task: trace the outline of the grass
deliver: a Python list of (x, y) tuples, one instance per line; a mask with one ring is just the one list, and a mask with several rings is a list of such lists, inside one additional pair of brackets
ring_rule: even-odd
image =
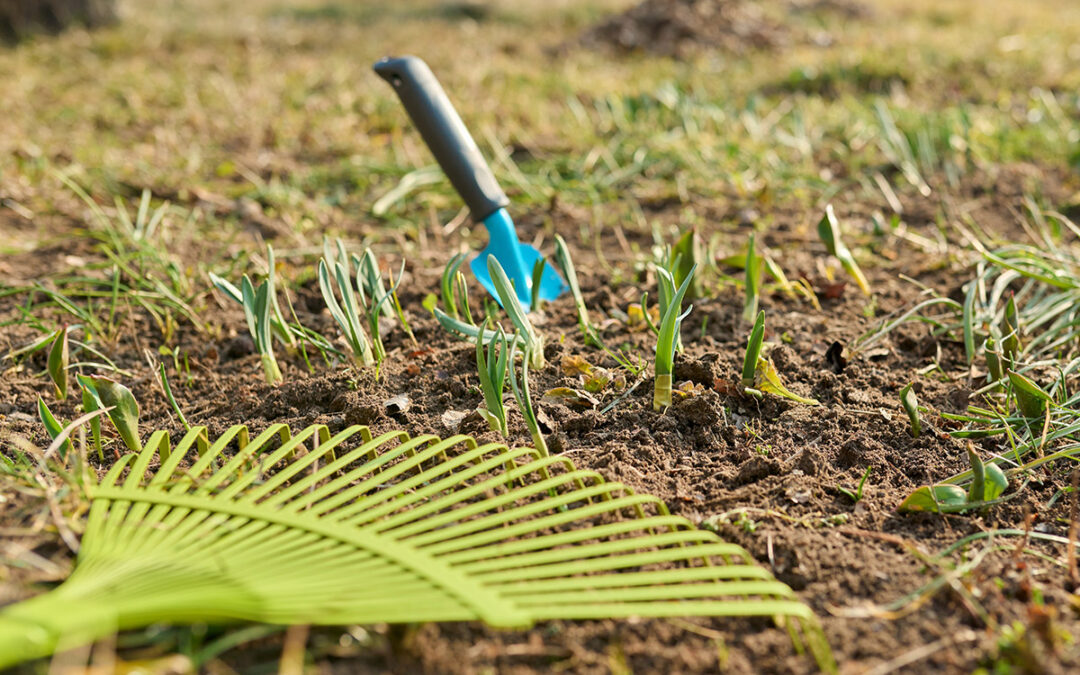
[[(553, 194), (570, 203), (606, 203), (612, 220), (630, 215), (634, 206), (623, 190), (631, 183), (637, 196), (752, 194), (769, 175), (770, 192), (830, 194), (836, 181), (821, 179), (820, 167), (836, 156), (847, 162), (848, 176), (873, 175), (867, 168), (904, 164), (897, 137), (924, 139), (926, 163), (962, 160), (961, 168), (1031, 158), (1064, 164), (1070, 160), (1066, 138), (1076, 130), (1069, 95), (1047, 93), (1077, 91), (1076, 73), (1066, 68), (1069, 36), (1058, 28), (1077, 9), (1062, 1), (1022, 11), (1000, 0), (991, 9), (950, 8), (946, 25), (925, 23), (867, 41), (857, 27), (835, 27), (846, 46), (822, 53), (799, 49), (724, 63), (616, 62), (585, 52), (538, 68), (543, 43), (561, 40), (578, 9), (548, 10), (530, 4), (520, 10), (529, 22), (485, 24), (491, 42), (522, 45), (525, 55), (487, 54), (488, 48), (469, 40), (463, 52), (457, 38), (469, 23), (448, 23), (444, 40), (426, 41), (425, 58), (434, 65), (484, 145), (517, 143), (535, 150), (527, 161), (516, 161), (515, 201), (525, 206), (541, 204)], [(423, 35), (438, 18), (399, 23), (379, 18), (373, 26), (386, 35), (378, 45), (357, 40), (370, 26), (344, 22), (335, 41), (321, 40), (326, 23), (280, 19), (280, 4), (267, 1), (226, 9), (224, 19), (198, 13), (199, 2), (170, 13), (175, 44), (192, 56), (182, 67), (157, 71), (146, 84), (155, 94), (137, 99), (123, 93), (141, 58), (164, 49), (150, 40), (163, 26), (152, 14), (136, 12), (121, 27), (93, 36), (97, 61), (105, 65), (87, 79), (82, 60), (64, 76), (64, 93), (37, 97), (32, 108), (16, 104), (7, 122), (9, 139), (34, 139), (45, 151), (23, 161), (19, 172), (34, 174), (53, 148), (74, 147), (72, 174), (98, 191), (111, 186), (200, 185), (212, 194), (249, 198), (293, 222), (338, 210), (357, 216), (428, 160), (415, 151), (388, 92), (380, 92), (362, 65)], [(788, 92), (759, 93), (816, 63), (860, 62), (894, 64), (909, 80), (902, 98), (855, 90), (836, 98), (810, 96), (793, 107)], [(394, 204), (382, 218), (391, 226), (414, 230), (430, 208), (453, 209), (450, 186), (442, 181)], [(234, 66), (218, 74), (204, 57), (214, 53), (227, 63), (240, 64), (245, 52), (230, 41), (230, 18), (253, 16), (266, 27), (244, 70)], [(984, 68), (1003, 27), (1043, 36), (1026, 42), (991, 79)], [(2, 57), (8, 68), (18, 66), (31, 82), (47, 77), (48, 49), (37, 46)], [(499, 117), (487, 106), (484, 81), (514, 82), (501, 96)], [(943, 76), (968, 88), (956, 101), (943, 100), (934, 79)], [(290, 43), (306, 45), (304, 58), (282, 60), (274, 49)], [(998, 93), (1014, 91), (1009, 101), (1032, 112), (1021, 120), (999, 102)], [(184, 147), (176, 133), (155, 133), (180, 128), (200, 134), (197, 147)], [(121, 161), (105, 151), (122, 141), (136, 148)], [(256, 148), (264, 148), (279, 169), (261, 170)], [(79, 38), (64, 35), (55, 49), (78, 51)], [(882, 127), (881, 105), (889, 112), (892, 126)], [(144, 119), (143, 128), (132, 131), (131, 119)], [(977, 30), (979, 40), (957, 40)], [(327, 91), (350, 92), (337, 101)], [(870, 182), (861, 191), (881, 194)], [(362, 126), (380, 133), (355, 134)], [(885, 2), (887, 12), (902, 3)]]

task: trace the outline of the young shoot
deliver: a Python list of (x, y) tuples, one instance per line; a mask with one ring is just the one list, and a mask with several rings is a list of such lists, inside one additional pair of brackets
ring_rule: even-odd
[(541, 305), (541, 295), (539, 291), (541, 284), (544, 271), (547, 265), (546, 260), (540, 255), (534, 264), (531, 276), (531, 288), (534, 289), (530, 302), (530, 311), (535, 312), (539, 310)]
[(765, 393), (771, 393), (806, 405), (820, 405), (816, 399), (800, 396), (788, 390), (781, 380), (775, 365), (770, 358), (764, 355), (764, 311), (760, 311), (750, 335), (745, 355), (741, 379), (741, 384), (745, 392), (759, 398)]
[[(278, 301), (276, 289), (276, 258), (272, 247), (268, 243), (267, 250), (268, 273), (266, 280), (271, 313), (270, 326), (272, 333), (285, 347), (291, 354), (297, 347), (297, 337), (293, 328), (285, 320)], [(210, 273), (209, 277), (214, 286), (228, 298), (241, 305), (244, 303), (243, 292), (232, 283), (214, 273)]]
[(474, 325), (468, 298), (467, 282), (460, 269), (466, 258), (466, 253), (458, 253), (451, 258), (443, 271), (441, 281), (441, 296), (442, 302), (446, 309), (444, 313), (452, 318), (462, 320), (470, 325)]
[(68, 388), (68, 370), (70, 362), (70, 353), (68, 333), (69, 328), (65, 326), (57, 331), (50, 347), (47, 362), (47, 371), (53, 383), (55, 396), (59, 400), (66, 400)]
[(745, 283), (744, 320), (748, 323), (754, 320), (757, 313), (760, 300), (761, 270), (761, 257), (757, 254), (755, 233), (751, 232), (749, 239), (747, 253), (744, 267), (745, 271)]
[(868, 296), (872, 294), (871, 288), (865, 276), (855, 260), (851, 252), (841, 238), (840, 226), (831, 204), (828, 204), (824, 215), (818, 225), (818, 233), (820, 238), (825, 245), (828, 253), (838, 259), (843, 268), (854, 280), (864, 294)]
[(763, 346), (765, 312), (761, 310), (758, 314), (748, 340), (742, 372), (741, 383), (744, 389), (752, 389), (755, 385), (758, 360), (760, 360)]
[(862, 475), (855, 490), (848, 489), (841, 486), (837, 486), (837, 489), (843, 494), (853, 501), (853, 503), (857, 504), (863, 499), (864, 493), (864, 488), (872, 469), (872, 465), (868, 465), (865, 471)]
[[(696, 268), (694, 265), (678, 288), (668, 300), (666, 309), (661, 317), (656, 349), (654, 367), (655, 373), (653, 409), (660, 412), (672, 404), (672, 372), (677, 340), (682, 321), (692, 311), (692, 306), (682, 313), (682, 301), (693, 279)], [(661, 282), (661, 289), (666, 284), (674, 288), (674, 279), (667, 270), (657, 269)]]
[[(483, 406), (478, 408), (478, 412), (487, 420), (492, 430), (496, 431), (505, 437), (508, 433), (506, 414), (503, 398), (508, 365), (511, 367), (512, 354), (503, 330), (500, 326), (495, 333), (494, 338), (488, 341), (485, 349), (485, 342), (478, 337), (476, 341), (476, 358), (479, 377), (484, 400)], [(489, 321), (485, 321), (483, 328), (486, 332)]]
[(514, 359), (516, 352), (516, 341), (512, 341), (510, 349), (509, 369), (511, 389), (531, 435), (535, 449), (539, 451), (545, 456), (549, 455), (548, 447), (540, 429), (535, 410), (532, 405), (529, 387), (529, 366), (530, 356), (527, 351), (523, 354), (521, 372), (521, 384), (519, 385), (514, 364)]
[(261, 360), (265, 379), (268, 384), (275, 385), (281, 382), (283, 378), (273, 350), (270, 327), (272, 314), (270, 296), (270, 280), (263, 281), (256, 289), (247, 275), (242, 278), (241, 292), (244, 312), (249, 331)]
[[(323, 299), (345, 338), (351, 352), (354, 363), (361, 367), (375, 364), (375, 359), (371, 345), (364, 331), (360, 316), (359, 305), (353, 285), (348, 261), (340, 241), (338, 241), (340, 254), (336, 260), (328, 246), (324, 242), (324, 258), (319, 262), (318, 271), (319, 286)], [(343, 301), (339, 304), (335, 292), (335, 287)]]
[[(385, 357), (385, 350), (381, 335), (379, 320), (382, 315), (393, 317), (393, 306), (392, 293), (396, 292), (396, 287), (392, 287), (389, 292), (385, 289), (375, 256), (370, 249), (365, 249), (363, 256), (359, 258), (353, 257), (353, 262), (357, 267), (357, 287), (359, 291), (359, 303), (367, 322), (373, 348), (373, 356), (378, 369)], [(403, 275), (405, 264), (403, 259), (398, 276), (399, 284)]]
[(680, 286), (688, 278), (693, 278), (686, 294), (686, 298), (691, 300), (703, 296), (702, 274), (694, 275), (692, 270), (703, 269), (703, 264), (707, 258), (706, 247), (701, 237), (698, 233), (696, 227), (691, 227), (682, 234), (670, 251), (666, 267), (673, 277), (675, 286)]
[(190, 431), (191, 427), (187, 420), (174, 395), (168, 379), (164, 362), (159, 362), (157, 374), (159, 384), (166, 399), (186, 431)]
[[(139, 405), (131, 391), (123, 385), (105, 377), (76, 375), (78, 382), (82, 388), (84, 412), (88, 413), (106, 408), (108, 417), (126, 446), (133, 452), (141, 452), (142, 446), (139, 435)], [(101, 451), (100, 422), (96, 425), (91, 424), (91, 432), (100, 457)]]
[(596, 330), (590, 320), (584, 299), (581, 292), (575, 267), (565, 240), (557, 233), (554, 238), (555, 242), (555, 259), (563, 276), (567, 281), (576, 308), (578, 324), (586, 343), (598, 347), (604, 347)]
[[(370, 248), (365, 248), (362, 256), (358, 257), (355, 254), (351, 256), (352, 262), (357, 268), (357, 286), (360, 292), (362, 300), (369, 297), (372, 302), (379, 304), (376, 314), (380, 314), (389, 318), (394, 318), (392, 303), (383, 302), (383, 298), (389, 298), (389, 294), (386, 289), (375, 257)], [(404, 271), (405, 262), (404, 259), (398, 276), (401, 277)], [(339, 239), (338, 244), (342, 245)]]
[(921, 422), (920, 418), (917, 398), (913, 388), (913, 383), (910, 383), (901, 389), (899, 396), (903, 408), (908, 416), (910, 423), (910, 432), (913, 438), (918, 438), (921, 432)]
[[(654, 323), (648, 308), (648, 294), (644, 292), (640, 304), (642, 312), (642, 319), (653, 333), (659, 336), (661, 331), (662, 321), (671, 305), (677, 289), (676, 277), (670, 268), (664, 268), (656, 266), (658, 289), (658, 315), (660, 319), (660, 324)], [(680, 334), (676, 333), (675, 340), (675, 351), (682, 354), (683, 348)], [(693, 275), (685, 278), (693, 279)]]
[[(38, 396), (37, 405), (39, 417), (43, 424), (51, 440), (55, 440), (64, 430), (64, 425), (56, 419), (52, 412), (42, 398)], [(61, 460), (65, 459), (67, 455), (71, 450), (71, 442), (68, 440), (64, 440), (58, 449), (58, 453)]]
[[(401, 274), (396, 283), (391, 270), (389, 281), (391, 289), (390, 294), (393, 305), (394, 311), (403, 328), (415, 347), (420, 347), (407, 319), (397, 293), (397, 288), (401, 281)], [(403, 260), (402, 273), (404, 270), (404, 262)]]
[(1031, 379), (1009, 369), (1007, 375), (1019, 412), (1026, 417), (1032, 419), (1041, 419), (1045, 418), (1048, 407), (1053, 401), (1052, 397)]
[(1003, 470), (995, 463), (982, 461), (972, 444), (968, 442), (967, 451), (970, 467), (971, 484), (967, 490), (952, 482), (920, 487), (911, 493), (898, 507), (899, 512), (908, 512), (959, 513), (979, 508), (999, 498), (1008, 488), (1008, 479)]
[(489, 273), (503, 307), (515, 327), (523, 345), (523, 351), (528, 354), (532, 366), (537, 369), (542, 369), (545, 365), (543, 350), (544, 346), (543, 336), (533, 326), (529, 319), (526, 311), (519, 300), (512, 284), (498, 260), (493, 255), (489, 255), (487, 262)]

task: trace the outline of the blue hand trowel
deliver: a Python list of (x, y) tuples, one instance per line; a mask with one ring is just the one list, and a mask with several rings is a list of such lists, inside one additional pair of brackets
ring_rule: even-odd
[[(374, 65), (375, 72), (393, 86), (411, 119), (441, 167), (469, 208), (474, 219), (483, 223), (489, 234), (489, 245), (470, 262), (473, 273), (491, 295), (499, 299), (487, 267), (488, 255), (494, 256), (513, 283), (519, 299), (525, 308), (530, 307), (532, 295), (532, 271), (541, 254), (535, 247), (519, 241), (514, 224), (506, 210), (509, 200), (498, 184), (471, 136), (436, 78), (425, 62), (418, 57), (407, 56), (399, 58), (383, 58)], [(539, 292), (542, 300), (553, 300), (567, 290), (567, 286), (552, 265), (547, 263), (541, 277)]]

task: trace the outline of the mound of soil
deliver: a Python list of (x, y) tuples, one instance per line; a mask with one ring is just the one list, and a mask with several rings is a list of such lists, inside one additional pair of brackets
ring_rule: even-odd
[(0, 0), (0, 41), (13, 42), (35, 33), (45, 32), (54, 33), (73, 25), (92, 27), (103, 25), (116, 20), (114, 0)]
[(789, 19), (792, 14), (802, 11), (830, 11), (850, 16), (863, 16), (866, 10), (862, 6), (846, 0), (831, 0), (812, 2), (801, 0), (787, 0), (780, 2), (762, 2), (758, 0), (644, 0), (639, 4), (589, 29), (582, 37), (583, 44), (594, 47), (608, 47), (620, 52), (641, 52), (680, 57), (702, 48), (715, 49), (732, 53), (775, 48), (812, 36), (818, 42), (829, 38), (819, 33), (814, 36), (805, 35), (791, 25)]

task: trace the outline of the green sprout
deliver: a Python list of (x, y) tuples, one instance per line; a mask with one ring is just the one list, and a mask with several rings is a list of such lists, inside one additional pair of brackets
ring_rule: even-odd
[(759, 398), (765, 393), (771, 393), (805, 405), (820, 405), (816, 399), (800, 396), (788, 390), (781, 380), (772, 359), (763, 355), (764, 349), (764, 312), (760, 310), (748, 340), (741, 378), (741, 384), (745, 392)]
[(537, 369), (542, 369), (545, 365), (543, 350), (544, 346), (543, 335), (535, 329), (529, 319), (526, 311), (520, 302), (512, 284), (498, 260), (493, 255), (489, 255), (487, 262), (489, 273), (503, 307), (515, 327), (523, 345), (523, 351), (528, 354), (532, 366)]
[[(270, 304), (270, 327), (273, 334), (291, 353), (297, 346), (297, 339), (294, 328), (289, 325), (284, 318), (277, 296), (276, 283), (276, 258), (272, 247), (268, 243), (267, 248), (268, 274), (266, 280), (268, 287), (268, 300)], [(228, 298), (239, 304), (244, 305), (243, 291), (227, 280), (211, 272), (209, 277), (214, 286)]]
[[(371, 340), (373, 357), (377, 368), (380, 367), (385, 357), (385, 348), (382, 340), (379, 322), (380, 316), (389, 312), (388, 316), (394, 317), (392, 294), (398, 290), (394, 286), (388, 293), (382, 281), (375, 257), (370, 249), (365, 249), (362, 257), (353, 257), (353, 262), (357, 267), (357, 287), (359, 291), (359, 305), (366, 319)], [(403, 259), (398, 278), (399, 284), (404, 272), (405, 264)]]
[[(84, 412), (88, 413), (104, 409), (113, 425), (126, 446), (133, 452), (141, 452), (142, 446), (139, 436), (139, 405), (131, 391), (123, 385), (105, 377), (77, 375), (77, 379), (83, 390), (83, 398)], [(95, 426), (92, 422), (91, 429), (95, 444), (101, 457), (100, 423)]]
[(530, 302), (530, 311), (533, 312), (540, 310), (541, 300), (541, 295), (540, 291), (543, 274), (546, 268), (546, 260), (540, 255), (534, 264), (531, 276), (531, 284), (532, 292)]
[(682, 234), (670, 251), (667, 267), (673, 278), (675, 286), (680, 286), (688, 278), (693, 278), (686, 294), (686, 299), (693, 299), (704, 296), (700, 273), (695, 278), (694, 269), (703, 269), (703, 265), (706, 258), (705, 245), (695, 227), (691, 227)]
[(1008, 369), (1007, 374), (1018, 410), (1027, 418), (1042, 419), (1046, 416), (1048, 406), (1052, 401), (1052, 397), (1030, 378)]
[(837, 486), (838, 490), (857, 504), (863, 499), (864, 493), (864, 488), (872, 469), (872, 465), (868, 465), (865, 471), (862, 475), (854, 491), (848, 489), (841, 486)]
[(1005, 307), (1002, 330), (1001, 351), (1007, 369), (1015, 370), (1022, 351), (1022, 345), (1020, 339), (1020, 322), (1014, 295), (1010, 295)]
[(842, 267), (855, 281), (864, 294), (868, 296), (872, 294), (871, 288), (865, 276), (856, 262), (851, 252), (841, 238), (840, 226), (830, 203), (826, 208), (825, 214), (819, 222), (818, 227), (818, 235), (825, 245), (828, 253), (838, 259)]
[[(320, 292), (329, 310), (339, 327), (351, 351), (354, 363), (359, 366), (368, 366), (375, 363), (372, 347), (366, 335), (360, 318), (359, 305), (353, 285), (349, 263), (343, 248), (339, 240), (339, 255), (335, 257), (328, 246), (324, 243), (324, 258), (319, 262), (318, 273)], [(335, 283), (343, 301), (339, 304), (335, 294)]]
[(913, 438), (918, 438), (921, 432), (921, 422), (920, 418), (917, 398), (912, 388), (914, 383), (910, 383), (902, 388), (899, 395), (902, 406), (909, 418), (910, 424), (910, 432)]
[(247, 275), (242, 278), (241, 290), (243, 303), (243, 308), (249, 331), (261, 360), (266, 382), (274, 386), (283, 380), (282, 374), (274, 353), (270, 325), (272, 316), (269, 279), (262, 282), (256, 289)]
[(459, 269), (467, 257), (465, 253), (458, 253), (452, 257), (444, 269), (441, 278), (441, 292), (443, 304), (446, 308), (446, 314), (454, 319), (462, 319), (470, 325), (474, 323), (469, 305), (467, 283), (464, 276)]
[(180, 421), (185, 431), (190, 431), (191, 428), (174, 395), (167, 376), (164, 362), (158, 362), (158, 375), (159, 383), (168, 402)]
[[(42, 398), (38, 396), (37, 405), (39, 416), (51, 440), (55, 440), (64, 431), (64, 425), (57, 420)], [(58, 450), (59, 455), (62, 461), (71, 450), (72, 446), (69, 440), (63, 441)]]
[[(361, 256), (351, 255), (352, 264), (357, 267), (357, 286), (360, 292), (362, 303), (366, 297), (378, 305), (375, 309), (374, 314), (394, 318), (393, 304), (384, 301), (390, 297), (386, 289), (374, 255), (370, 248), (366, 248)], [(405, 263), (403, 259), (399, 274), (399, 278), (403, 275)], [(343, 246), (339, 239), (338, 245)]]
[[(684, 278), (682, 283), (677, 284), (675, 275), (672, 267), (666, 268), (655, 266), (657, 274), (658, 290), (658, 314), (660, 318), (659, 326), (653, 322), (649, 314), (648, 301), (648, 292), (644, 293), (640, 303), (642, 318), (653, 333), (659, 336), (662, 330), (663, 320), (670, 308), (678, 287), (685, 283), (686, 278), (694, 279), (693, 275)], [(680, 335), (676, 331), (674, 348), (677, 353), (682, 353), (683, 347)]]
[(744, 389), (751, 390), (755, 385), (758, 362), (761, 358), (763, 343), (765, 314), (762, 309), (758, 314), (748, 340), (744, 358), (744, 362), (742, 371), (741, 384)]
[(1006, 378), (1006, 369), (1004, 363), (1004, 359), (993, 336), (987, 336), (983, 343), (983, 351), (987, 366), (988, 376), (990, 382), (995, 384), (994, 388), (999, 389), (1000, 385), (996, 385)]
[(756, 240), (755, 234), (751, 232), (749, 239), (745, 265), (745, 284), (744, 319), (748, 324), (757, 315), (760, 298), (761, 270), (761, 256), (758, 255), (755, 244)]
[(570, 254), (569, 249), (565, 241), (560, 235), (556, 234), (554, 238), (555, 242), (555, 259), (567, 282), (576, 308), (578, 324), (586, 343), (602, 348), (603, 345), (596, 330), (590, 320), (585, 302), (581, 292), (575, 267)]
[[(471, 343), (480, 338), (485, 346), (496, 338), (497, 334), (495, 330), (467, 323), (461, 320), (451, 317), (436, 306), (432, 311), (436, 319), (443, 328), (456, 337)], [(522, 341), (520, 336), (514, 336), (513, 340), (520, 344)]]
[[(401, 281), (401, 274), (396, 284), (391, 270), (389, 273), (389, 282), (391, 287), (390, 294), (393, 307), (397, 317), (403, 328), (415, 347), (420, 347), (406, 317), (402, 306), (398, 296), (397, 289)], [(404, 270), (404, 262), (403, 260), (402, 274)]]
[[(661, 318), (657, 342), (654, 366), (655, 373), (653, 409), (660, 412), (672, 404), (672, 371), (678, 336), (682, 321), (692, 311), (692, 306), (682, 313), (681, 305), (694, 276), (696, 264), (669, 298)], [(665, 298), (664, 287), (674, 288), (674, 279), (668, 271), (657, 268), (661, 288), (660, 297)]]
[(534, 443), (534, 447), (545, 456), (549, 455), (548, 447), (540, 429), (535, 410), (532, 405), (529, 387), (529, 367), (530, 355), (527, 350), (523, 355), (521, 370), (521, 383), (519, 387), (514, 362), (517, 341), (513, 340), (511, 344), (510, 351), (509, 370), (511, 389), (521, 411)]
[[(483, 407), (477, 409), (487, 421), (492, 429), (504, 436), (508, 435), (506, 412), (503, 400), (503, 395), (508, 366), (512, 358), (511, 350), (508, 346), (506, 336), (500, 326), (495, 333), (494, 338), (488, 341), (485, 348), (485, 342), (478, 337), (476, 341), (476, 360), (484, 401)], [(488, 324), (487, 319), (482, 327), (486, 331)]]
[(902, 512), (958, 513), (971, 510), (997, 500), (1008, 488), (1008, 480), (1005, 474), (997, 464), (984, 462), (976, 452), (970, 441), (967, 446), (967, 453), (971, 469), (971, 483), (967, 492), (959, 484), (945, 483), (932, 486), (922, 486), (911, 493), (897, 509)]
[(70, 328), (65, 326), (57, 331), (50, 347), (47, 362), (47, 371), (53, 383), (55, 396), (59, 401), (67, 398), (69, 358), (70, 353), (68, 333)]

